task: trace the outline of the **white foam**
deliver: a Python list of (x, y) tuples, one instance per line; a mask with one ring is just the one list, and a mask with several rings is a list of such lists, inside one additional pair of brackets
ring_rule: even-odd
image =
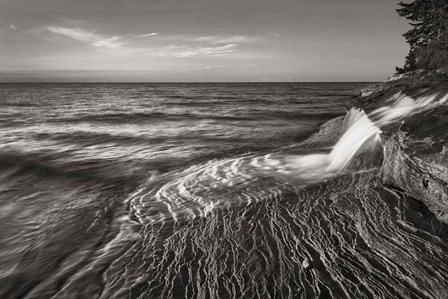
[[(341, 130), (341, 136), (330, 152), (315, 153), (307, 155), (270, 154), (263, 156), (248, 155), (243, 157), (213, 161), (199, 167), (193, 167), (178, 174), (177, 179), (172, 180), (155, 193), (156, 200), (166, 205), (168, 212), (176, 222), (177, 218), (186, 217), (206, 216), (219, 206), (245, 205), (250, 203), (275, 197), (277, 193), (281, 194), (282, 184), (273, 182), (267, 189), (263, 182), (262, 177), (278, 175), (284, 177), (298, 179), (299, 186), (320, 182), (338, 175), (344, 171), (360, 151), (373, 149), (380, 141), (381, 127), (415, 113), (436, 107), (448, 101), (448, 95), (436, 101), (437, 95), (421, 97), (417, 99), (398, 93), (386, 101), (389, 105), (378, 109), (368, 115), (361, 109), (351, 108), (344, 119)], [(240, 194), (230, 197), (221, 194), (221, 190), (228, 190), (236, 187), (241, 190)]]
[[(328, 158), (329, 164), (326, 170), (328, 172), (341, 172), (349, 163), (356, 154), (363, 146), (368, 141), (380, 133), (379, 127), (375, 125), (363, 111), (359, 109), (351, 109), (345, 118), (348, 119), (345, 133), (341, 137), (331, 151)], [(345, 120), (343, 124), (346, 124)]]
[(438, 100), (434, 100), (438, 97), (438, 94), (434, 94), (429, 96), (423, 96), (416, 99), (412, 98), (401, 93), (397, 93), (386, 102), (393, 102), (391, 105), (379, 108), (374, 111), (370, 114), (376, 125), (380, 127), (399, 120), (412, 115), (416, 113), (435, 108), (446, 103), (448, 99), (448, 94)]

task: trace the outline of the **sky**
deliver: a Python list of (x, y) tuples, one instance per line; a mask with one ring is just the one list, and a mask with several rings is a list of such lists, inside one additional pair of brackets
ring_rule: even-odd
[(402, 35), (408, 29), (407, 21), (396, 15), (397, 1), (389, 0), (152, 0), (0, 0), (0, 82), (21, 81), (48, 81), (192, 82), (272, 82), (276, 81), (301, 82), (381, 81), (392, 75), (396, 66), (402, 66), (408, 47)]

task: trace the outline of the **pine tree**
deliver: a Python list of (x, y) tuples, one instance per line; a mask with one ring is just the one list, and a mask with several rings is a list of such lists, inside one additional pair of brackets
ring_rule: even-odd
[(420, 69), (437, 69), (448, 63), (448, 0), (415, 0), (410, 3), (399, 2), (400, 7), (397, 11), (399, 15), (406, 18), (412, 27), (404, 36), (410, 47), (410, 51), (405, 60), (405, 67), (396, 69), (398, 73), (411, 72)]

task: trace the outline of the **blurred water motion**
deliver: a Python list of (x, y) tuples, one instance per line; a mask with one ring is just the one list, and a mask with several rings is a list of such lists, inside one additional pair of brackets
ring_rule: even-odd
[[(305, 148), (298, 144), (327, 120), (346, 113), (344, 108), (350, 96), (356, 94), (363, 84), (293, 84), (0, 84), (0, 182), (0, 298), (348, 298), (443, 298), (448, 282), (447, 229), (426, 208), (398, 191), (382, 186), (376, 177), (378, 160), (362, 154), (354, 163), (359, 171), (343, 172), (359, 149), (378, 133), (377, 120), (396, 121), (403, 113), (372, 115), (373, 124), (360, 110), (350, 112), (341, 131), (361, 137), (343, 139), (332, 149), (333, 144), (323, 143), (321, 147)], [(360, 120), (371, 134), (353, 127)], [(314, 268), (306, 272), (301, 265), (306, 260)]]

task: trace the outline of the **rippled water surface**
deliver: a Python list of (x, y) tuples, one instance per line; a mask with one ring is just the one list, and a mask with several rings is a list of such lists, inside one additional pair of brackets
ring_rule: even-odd
[[(282, 163), (287, 155), (329, 152), (329, 141), (306, 147), (299, 143), (316, 131), (323, 122), (344, 114), (347, 101), (367, 84), (328, 83), (292, 84), (1, 84), (0, 92), (0, 298), (445, 298), (448, 291), (448, 230), (419, 202), (380, 183), (377, 174), (381, 159), (361, 157), (353, 162), (352, 171), (321, 183), (303, 179), (303, 174), (292, 171)], [(310, 262), (312, 268), (304, 269), (305, 262)]]

